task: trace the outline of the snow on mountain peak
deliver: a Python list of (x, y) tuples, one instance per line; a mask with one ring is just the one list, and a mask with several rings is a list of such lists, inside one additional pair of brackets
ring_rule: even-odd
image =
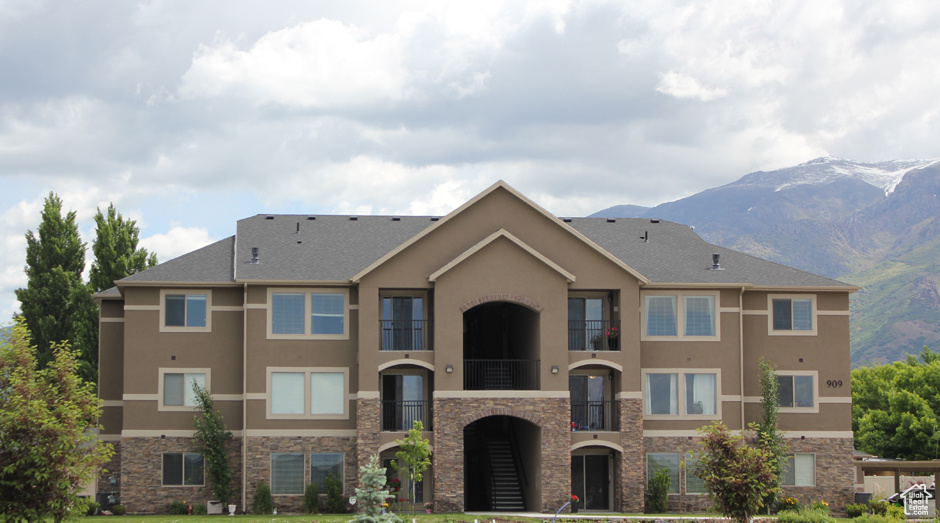
[(729, 185), (740, 185), (771, 187), (776, 191), (799, 185), (815, 185), (827, 183), (840, 179), (851, 178), (859, 180), (884, 190), (886, 195), (891, 194), (907, 172), (913, 169), (922, 168), (940, 161), (940, 159), (918, 160), (894, 160), (875, 163), (865, 163), (834, 157), (827, 156), (814, 159), (796, 166), (767, 172), (760, 171), (752, 173)]

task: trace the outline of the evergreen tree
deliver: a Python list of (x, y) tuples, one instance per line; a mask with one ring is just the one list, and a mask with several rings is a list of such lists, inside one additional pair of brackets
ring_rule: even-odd
[(377, 455), (372, 455), (367, 464), (360, 467), (360, 479), (361, 487), (355, 489), (356, 495), (356, 501), (359, 511), (352, 521), (358, 523), (395, 523), (401, 521), (398, 517), (383, 510), (383, 505), (389, 496), (389, 491), (386, 486), (386, 469), (379, 466), (379, 459)]
[[(38, 236), (31, 231), (27, 231), (26, 272), (28, 279), (27, 288), (16, 289), (16, 295), (21, 304), (21, 313), (36, 348), (36, 368), (45, 368), (54, 358), (54, 344), (75, 339), (76, 333), (82, 331), (82, 327), (76, 328), (76, 320), (87, 316), (89, 304), (94, 307), (81, 278), (85, 260), (85, 245), (80, 239), (74, 210), (62, 217), (62, 202), (53, 192), (45, 200)], [(89, 348), (75, 344), (75, 348), (84, 354)]]

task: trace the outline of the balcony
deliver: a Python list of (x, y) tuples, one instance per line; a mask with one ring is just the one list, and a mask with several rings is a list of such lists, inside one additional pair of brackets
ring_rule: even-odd
[(615, 400), (607, 400), (603, 401), (571, 401), (571, 424), (572, 430), (585, 431), (619, 431), (619, 402)]
[(569, 351), (620, 351), (621, 333), (620, 320), (569, 320)]
[(431, 320), (380, 320), (381, 336), (381, 351), (424, 351), (431, 350)]
[(464, 363), (464, 390), (539, 390), (540, 386), (539, 373), (539, 360), (505, 359), (500, 360), (490, 359), (466, 359)]
[(393, 400), (389, 401), (382, 401), (382, 431), (391, 431), (395, 432), (412, 430), (414, 421), (422, 421), (425, 431), (429, 431), (433, 430), (432, 423), (432, 402), (427, 400), (419, 400), (421, 401), (410, 400), (400, 401)]

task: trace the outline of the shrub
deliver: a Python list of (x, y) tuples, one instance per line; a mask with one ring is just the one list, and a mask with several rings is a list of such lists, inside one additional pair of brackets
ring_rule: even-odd
[(320, 487), (318, 483), (314, 482), (308, 484), (304, 493), (304, 499), (302, 505), (304, 512), (308, 514), (316, 514), (319, 510), (319, 505)]
[(846, 504), (846, 511), (847, 515), (851, 518), (857, 518), (867, 513), (868, 507), (866, 504)]
[(784, 497), (779, 499), (777, 503), (776, 509), (778, 512), (786, 510), (789, 511), (795, 511), (800, 510), (801, 506), (798, 499), (794, 497)]
[(827, 514), (829, 513), (829, 505), (826, 501), (820, 500), (821, 501), (816, 501), (811, 504), (811, 509), (823, 511)]
[(904, 508), (900, 506), (892, 504), (888, 504), (887, 510), (886, 517), (890, 519), (899, 520), (905, 520), (906, 516), (904, 512)]
[(336, 514), (347, 512), (347, 499), (343, 494), (343, 486), (341, 480), (335, 477), (332, 473), (328, 473), (325, 479), (325, 485), (327, 497), (325, 509), (326, 508), (325, 512)]
[(778, 523), (835, 523), (835, 519), (830, 516), (827, 509), (805, 508), (798, 510), (788, 510), (780, 511), (777, 516)]
[(252, 513), (261, 515), (266, 514), (272, 514), (274, 508), (273, 497), (269, 486), (264, 481), (258, 484), (252, 504)]
[(886, 500), (871, 500), (869, 502), (869, 506), (873, 515), (886, 516), (889, 504)]
[(111, 510), (114, 515), (118, 516), (122, 516), (126, 514), (126, 507), (122, 505), (113, 505)]
[(171, 515), (187, 515), (188, 511), (187, 505), (181, 501), (175, 501), (171, 503), (169, 511)]
[(88, 516), (94, 516), (97, 512), (99, 508), (99, 504), (90, 498), (86, 497), (79, 497), (76, 501), (72, 510), (73, 513)]
[(198, 504), (194, 506), (193, 514), (196, 515), (206, 515), (207, 513), (207, 508), (205, 504)]
[(664, 469), (659, 469), (648, 482), (648, 487), (646, 513), (663, 513), (667, 512), (668, 504), (668, 495), (671, 484), (671, 479), (668, 470)]

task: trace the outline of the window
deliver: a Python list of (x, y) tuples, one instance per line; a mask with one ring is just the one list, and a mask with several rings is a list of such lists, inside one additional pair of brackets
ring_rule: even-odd
[(204, 468), (203, 455), (196, 453), (163, 453), (163, 459), (162, 484), (165, 486), (200, 486), (204, 484)]
[(311, 483), (316, 483), (320, 486), (321, 491), (325, 491), (325, 482), (328, 474), (330, 474), (344, 484), (344, 453), (314, 453), (310, 455), (311, 463)]
[(271, 453), (271, 486), (272, 494), (302, 494), (304, 490), (304, 454), (300, 453)]
[(211, 292), (207, 290), (187, 290), (165, 289), (160, 292), (161, 305), (160, 310), (160, 328), (161, 332), (188, 331), (205, 332), (210, 330), (211, 316)]
[(419, 296), (391, 296), (382, 298), (382, 314), (381, 327), (382, 331), (381, 350), (426, 350), (426, 323), (424, 319), (424, 298)]
[(160, 374), (161, 402), (160, 407), (177, 407), (181, 410), (190, 410), (196, 406), (195, 394), (193, 388), (194, 383), (203, 388), (208, 388), (207, 381), (207, 373), (205, 369), (196, 370), (184, 369), (161, 369)]
[(774, 335), (816, 335), (816, 317), (815, 296), (809, 295), (769, 295), (769, 321), (770, 333)]
[(690, 292), (659, 295), (648, 294), (644, 296), (644, 326), (643, 339), (669, 338), (678, 339), (685, 338), (708, 339), (717, 339), (719, 332), (716, 312), (717, 292)]
[(703, 480), (694, 474), (694, 470), (697, 465), (698, 461), (697, 455), (692, 452), (687, 452), (685, 462), (685, 494), (705, 494), (706, 490), (705, 485)]
[(788, 486), (815, 486), (815, 454), (805, 453), (807, 454), (796, 454), (788, 456), (788, 460), (786, 469), (783, 474), (782, 484)]
[(297, 368), (268, 368), (268, 384), (269, 398), (268, 417), (275, 419), (305, 418), (310, 419), (344, 419), (348, 418), (347, 405), (347, 392), (348, 368), (317, 368), (313, 369)]
[(345, 288), (333, 291), (321, 290), (269, 289), (268, 301), (269, 305), (268, 312), (269, 338), (301, 339), (305, 338), (326, 339), (348, 339), (348, 328), (346, 320), (348, 305), (348, 292)]
[(679, 494), (679, 453), (647, 453), (647, 479), (652, 478), (658, 470), (663, 469), (668, 471), (671, 480), (669, 490), (670, 494)]
[(710, 369), (690, 371), (656, 372), (645, 372), (645, 414), (655, 416), (716, 417), (719, 413), (718, 389), (719, 371)]
[(811, 409), (816, 407), (815, 394), (815, 388), (816, 374), (813, 372), (808, 374), (794, 374), (778, 373), (777, 377), (778, 383), (778, 406), (782, 408), (809, 408)]

